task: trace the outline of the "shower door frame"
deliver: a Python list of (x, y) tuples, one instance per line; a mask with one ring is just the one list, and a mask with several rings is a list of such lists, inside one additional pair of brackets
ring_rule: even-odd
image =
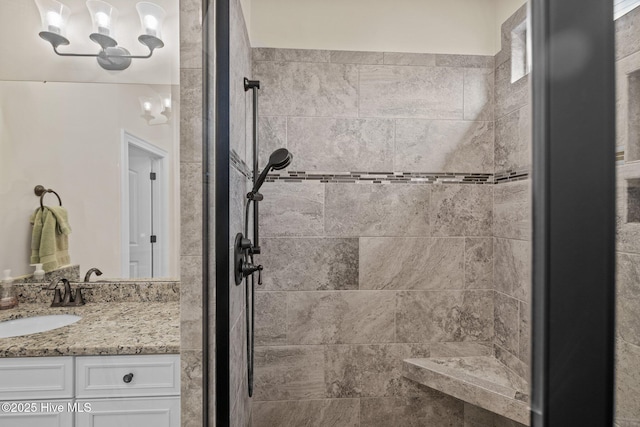
[(532, 91), (533, 157), (533, 247), (532, 374), (531, 427), (613, 426), (614, 407), (615, 269), (615, 86), (613, 1), (609, 0), (531, 0), (533, 55)]

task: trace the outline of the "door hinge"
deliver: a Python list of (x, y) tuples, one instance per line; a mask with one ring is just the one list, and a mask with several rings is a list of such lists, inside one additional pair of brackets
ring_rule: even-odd
[(150, 180), (156, 180), (156, 174), (155, 172), (151, 172), (150, 175)]
[(157, 236), (155, 235), (151, 235), (150, 238), (150, 242), (152, 243), (156, 243), (157, 241)]

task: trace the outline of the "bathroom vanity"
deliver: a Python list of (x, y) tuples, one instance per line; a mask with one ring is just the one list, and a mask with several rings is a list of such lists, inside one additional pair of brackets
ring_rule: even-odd
[(71, 314), (81, 317), (78, 321), (70, 325), (40, 333), (0, 339), (0, 424), (15, 427), (79, 427), (106, 426), (175, 427), (180, 426), (179, 285), (176, 281), (160, 283), (92, 283), (87, 293), (87, 305), (75, 307), (49, 307), (49, 293), (41, 294), (39, 287), (25, 285), (19, 290), (21, 302), (18, 308), (0, 312), (0, 321), (54, 314)]

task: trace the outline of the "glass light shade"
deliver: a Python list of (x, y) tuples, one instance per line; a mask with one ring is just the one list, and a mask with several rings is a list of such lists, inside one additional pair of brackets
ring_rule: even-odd
[(162, 26), (166, 13), (164, 9), (154, 3), (146, 2), (139, 2), (136, 6), (140, 18), (142, 29), (142, 34), (157, 37), (158, 39), (162, 39)]
[(150, 97), (139, 97), (139, 99), (141, 110), (141, 117), (148, 121), (149, 121), (155, 118), (157, 113), (157, 99)]
[(65, 5), (55, 0), (34, 0), (37, 6), (41, 17), (42, 25), (42, 29), (41, 31), (54, 33), (64, 37), (66, 37), (66, 27), (70, 14), (70, 9)]
[(171, 110), (172, 104), (171, 95), (167, 94), (161, 96), (162, 102), (162, 106), (163, 110)]
[(114, 31), (115, 25), (118, 15), (117, 9), (110, 5), (110, 4), (100, 0), (88, 0), (86, 4), (92, 19), (93, 25), (93, 33), (100, 34), (114, 38)]

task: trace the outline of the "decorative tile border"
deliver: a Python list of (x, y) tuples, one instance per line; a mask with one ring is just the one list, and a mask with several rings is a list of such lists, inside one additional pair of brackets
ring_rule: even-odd
[(506, 182), (525, 180), (529, 178), (530, 173), (528, 169), (523, 169), (519, 170), (510, 170), (494, 174), (494, 183), (498, 184)]
[[(279, 181), (290, 182), (319, 181), (323, 183), (358, 183), (391, 184), (399, 183), (412, 184), (444, 184), (448, 183), (463, 184), (497, 184), (528, 179), (529, 175), (528, 169), (511, 170), (494, 174), (486, 173), (467, 173), (445, 172), (436, 173), (416, 172), (374, 172), (370, 171), (352, 172), (325, 172), (285, 171), (281, 173), (269, 173), (265, 182), (274, 182)], [(235, 151), (231, 151), (230, 158), (232, 166), (248, 179), (251, 179), (251, 170)]]

